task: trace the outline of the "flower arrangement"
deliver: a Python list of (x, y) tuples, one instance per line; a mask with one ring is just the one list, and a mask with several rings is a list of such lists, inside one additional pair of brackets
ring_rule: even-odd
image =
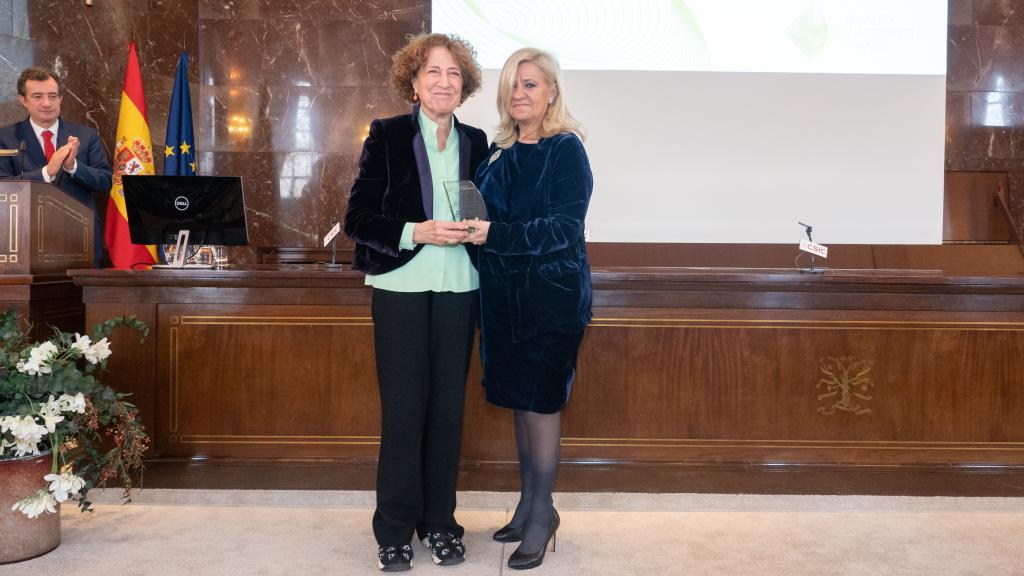
[(57, 502), (76, 501), (83, 512), (92, 509), (87, 494), (90, 489), (105, 486), (109, 480), (118, 480), (124, 489), (124, 500), (129, 500), (134, 476), (141, 476), (143, 455), (149, 443), (135, 407), (124, 400), (126, 396), (100, 383), (96, 376), (104, 371), (111, 351), (107, 338), (118, 326), (130, 327), (148, 335), (148, 327), (134, 317), (116, 317), (95, 326), (90, 335), (71, 334), (55, 329), (53, 335), (45, 342), (29, 342), (30, 325), (23, 323), (13, 308), (0, 317), (0, 460), (38, 455), (49, 450), (52, 455), (52, 472), (41, 479), (39, 491), (16, 502), (10, 507), (31, 518), (56, 511)]

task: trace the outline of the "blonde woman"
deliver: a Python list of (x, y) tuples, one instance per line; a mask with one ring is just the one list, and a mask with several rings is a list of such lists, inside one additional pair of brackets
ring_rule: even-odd
[(542, 564), (547, 544), (554, 536), (560, 521), (551, 501), (559, 457), (561, 411), (570, 395), (576, 367), (577, 354), (585, 328), (591, 318), (591, 278), (584, 237), (584, 224), (592, 189), (592, 175), (577, 123), (567, 109), (558, 63), (552, 55), (531, 47), (516, 51), (503, 66), (498, 91), (499, 132), (476, 176), (491, 221), (476, 223), (466, 241), (480, 245), (481, 351), (484, 369), (483, 385), (489, 402), (513, 410), (520, 469), (521, 497), (510, 523), (493, 534), (496, 541), (521, 543), (507, 562), (512, 569), (528, 569)]

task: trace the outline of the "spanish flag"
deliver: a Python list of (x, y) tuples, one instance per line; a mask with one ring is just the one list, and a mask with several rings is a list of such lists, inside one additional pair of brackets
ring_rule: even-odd
[(155, 175), (152, 148), (140, 71), (134, 42), (130, 42), (127, 66), (118, 119), (113, 167), (113, 182), (106, 213), (105, 241), (114, 267), (120, 269), (128, 269), (141, 265), (149, 265), (156, 262), (156, 246), (131, 244), (121, 178), (124, 175)]

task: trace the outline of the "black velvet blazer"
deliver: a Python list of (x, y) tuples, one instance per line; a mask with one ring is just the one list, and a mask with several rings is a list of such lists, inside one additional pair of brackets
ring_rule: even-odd
[[(421, 243), (412, 250), (400, 250), (399, 245), (406, 222), (422, 222), (432, 218), (433, 194), (445, 192), (433, 190), (429, 163), (418, 119), (419, 107), (415, 107), (411, 114), (374, 120), (364, 144), (357, 177), (352, 188), (344, 220), (344, 232), (356, 242), (353, 268), (372, 275), (378, 275), (397, 269), (412, 259), (423, 248)], [(459, 135), (460, 151), (460, 179), (471, 179), (487, 153), (486, 134), (481, 130), (455, 121), (454, 126)], [(477, 253), (476, 246), (464, 244), (475, 266)]]

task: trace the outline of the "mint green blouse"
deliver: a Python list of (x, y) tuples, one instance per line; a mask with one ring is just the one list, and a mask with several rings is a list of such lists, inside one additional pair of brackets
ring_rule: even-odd
[[(399, 292), (465, 292), (478, 289), (479, 284), (478, 272), (471, 262), (467, 250), (461, 245), (446, 247), (427, 244), (406, 264), (392, 271), (378, 275), (366, 275), (365, 284), (384, 290)], [(453, 205), (449, 206), (443, 182), (459, 180), (459, 132), (453, 128), (450, 132), (443, 151), (439, 150), (436, 135), (439, 126), (420, 110), (419, 121), (428, 159), (433, 187), (433, 220), (453, 221), (452, 209), (458, 210), (458, 197), (452, 199)], [(415, 223), (410, 222), (405, 225), (399, 247), (402, 251), (416, 248), (412, 238)]]

